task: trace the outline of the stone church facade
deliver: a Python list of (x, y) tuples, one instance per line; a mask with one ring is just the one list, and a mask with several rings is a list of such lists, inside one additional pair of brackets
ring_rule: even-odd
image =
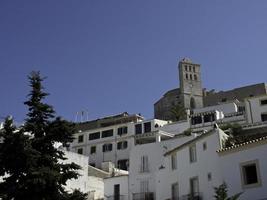
[(170, 120), (174, 119), (170, 110), (178, 104), (187, 109), (193, 110), (194, 108), (198, 108), (215, 105), (226, 102), (233, 101), (238, 101), (242, 102), (245, 98), (260, 95), (267, 94), (267, 86), (265, 83), (261, 83), (242, 87), (233, 89), (232, 90), (216, 92), (213, 90), (208, 91), (202, 87), (201, 70), (201, 65), (193, 62), (187, 58), (183, 58), (178, 64), (180, 88), (176, 88), (168, 91), (154, 104), (154, 115), (155, 119)]

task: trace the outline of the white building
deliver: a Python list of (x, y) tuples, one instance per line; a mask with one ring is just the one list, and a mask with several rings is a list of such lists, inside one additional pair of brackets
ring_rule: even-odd
[(266, 123), (267, 119), (267, 95), (263, 95), (261, 96), (253, 97), (245, 99), (246, 111), (246, 115), (247, 121), (249, 124), (262, 123)]

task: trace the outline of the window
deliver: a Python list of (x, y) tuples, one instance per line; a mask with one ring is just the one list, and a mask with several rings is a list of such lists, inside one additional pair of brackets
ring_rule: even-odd
[(173, 185), (172, 183), (171, 193), (172, 191), (172, 198), (170, 199), (174, 200), (178, 200), (179, 198), (179, 190), (178, 183), (174, 183)]
[(267, 99), (263, 99), (265, 100), (261, 100), (260, 103), (262, 105), (267, 105)]
[(171, 166), (172, 170), (178, 169), (177, 168), (177, 159), (176, 154), (172, 154), (171, 157)]
[(243, 188), (247, 188), (260, 186), (261, 184), (260, 175), (259, 164), (258, 160), (255, 160), (246, 162), (240, 164), (241, 172), (241, 179)]
[(189, 147), (189, 151), (190, 163), (196, 162), (197, 160), (196, 149), (196, 145), (191, 146)]
[(102, 150), (103, 152), (107, 152), (112, 151), (112, 145), (110, 142), (109, 144), (105, 144), (102, 146)]
[(189, 71), (191, 71), (191, 66), (189, 66)]
[(135, 127), (135, 134), (142, 134), (142, 124), (136, 124)]
[(118, 150), (125, 149), (128, 147), (128, 142), (126, 141), (122, 141), (117, 143), (117, 148)]
[(210, 171), (207, 175), (208, 181), (211, 181), (212, 179), (212, 175)]
[(97, 165), (94, 163), (89, 163), (90, 166), (95, 167)]
[(185, 67), (185, 71), (189, 70), (188, 69), (186, 64)]
[(124, 159), (122, 160), (118, 160), (118, 168), (124, 170), (128, 170), (129, 162), (129, 160), (128, 159)]
[(102, 131), (102, 138), (109, 137), (113, 136), (113, 129), (108, 130)]
[(227, 98), (222, 98), (221, 102), (226, 102), (227, 100)]
[(195, 66), (193, 66), (193, 72), (195, 72)]
[(83, 154), (83, 148), (79, 148), (77, 151), (78, 154)]
[(100, 137), (100, 132), (97, 132), (89, 134), (89, 140), (93, 140), (101, 138)]
[(141, 165), (140, 172), (144, 173), (142, 172), (148, 172), (149, 171), (148, 166), (148, 156), (142, 156), (141, 159)]
[(190, 74), (190, 80), (192, 80), (192, 74)]
[(118, 128), (117, 134), (120, 135), (122, 135), (127, 134), (128, 130), (127, 126), (123, 127)]
[(190, 190), (191, 196), (195, 197), (198, 196), (199, 190), (199, 186), (198, 177), (194, 177), (190, 179)]
[(197, 76), (198, 75), (194, 74), (194, 80), (197, 80)]
[(91, 146), (90, 150), (90, 154), (95, 154), (96, 152), (96, 146)]
[(267, 114), (261, 114), (261, 118), (262, 122), (267, 121)]
[(114, 200), (120, 200), (120, 184), (115, 184), (114, 187)]
[(145, 133), (151, 132), (151, 122), (148, 122), (144, 123), (144, 133)]
[(79, 135), (78, 138), (78, 143), (82, 143), (84, 138), (83, 135)]
[(186, 72), (186, 78), (188, 81), (188, 74)]
[(203, 144), (203, 150), (204, 152), (207, 148), (207, 143), (205, 141)]

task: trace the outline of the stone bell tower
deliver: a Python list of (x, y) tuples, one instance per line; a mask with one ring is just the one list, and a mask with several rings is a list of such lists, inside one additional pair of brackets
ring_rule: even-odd
[(180, 91), (180, 97), (182, 101), (184, 107), (190, 109), (199, 108), (203, 107), (203, 97), (202, 82), (201, 77), (200, 64), (193, 63), (190, 59), (186, 58), (184, 58), (179, 62), (178, 66), (179, 70)]

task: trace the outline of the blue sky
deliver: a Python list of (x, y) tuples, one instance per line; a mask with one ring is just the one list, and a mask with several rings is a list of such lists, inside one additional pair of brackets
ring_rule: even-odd
[(188, 57), (202, 66), (203, 87), (210, 89), (225, 90), (246, 85), (262, 82), (266, 82), (267, 66), (267, 1), (261, 0), (256, 1), (246, 0), (207, 0), (203, 1), (193, 0), (84, 0), (77, 1), (71, 0), (10, 0), (1, 0), (0, 5), (0, 103), (0, 117), (12, 114), (17, 122), (22, 122), (25, 118), (26, 108), (23, 104), (29, 91), (27, 76), (32, 70), (40, 70), (42, 75), (48, 77), (44, 83), (46, 89), (50, 94), (46, 101), (53, 105), (58, 115), (70, 120), (74, 120), (76, 111), (88, 110), (90, 119), (127, 111), (131, 113), (140, 113), (147, 118), (153, 118), (153, 104), (168, 90), (179, 86), (177, 64), (182, 57)]

